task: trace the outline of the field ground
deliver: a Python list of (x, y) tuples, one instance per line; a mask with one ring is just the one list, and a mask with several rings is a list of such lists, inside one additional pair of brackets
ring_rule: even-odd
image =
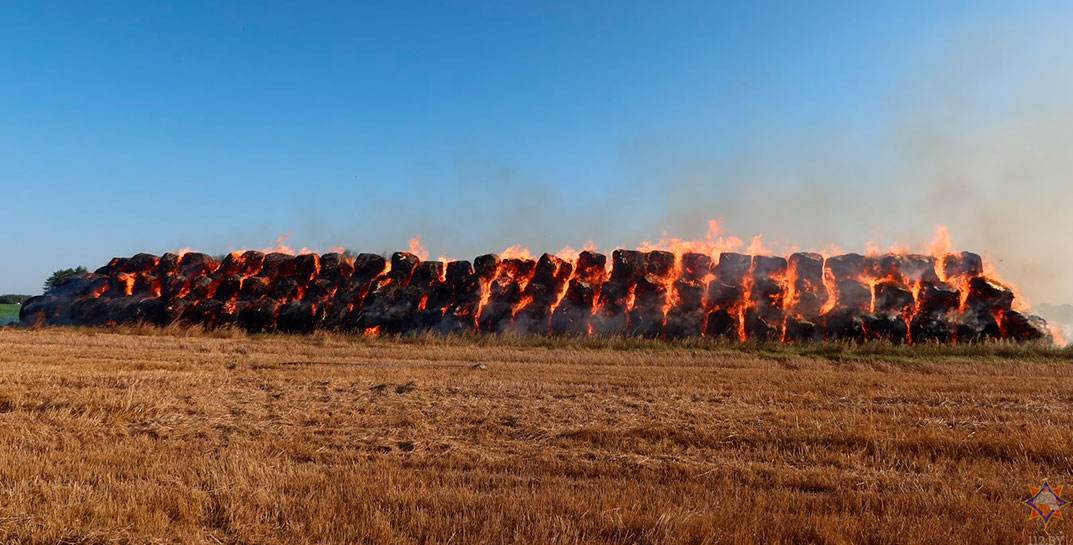
[[(505, 339), (422, 339), (407, 341), (329, 335), (248, 337), (234, 332), (40, 330), (0, 329), (0, 542), (73, 543), (1026, 543), (1043, 535), (1040, 521), (1028, 521), (1024, 500), (1042, 480), (1073, 485), (1073, 359), (1067, 351), (1007, 347), (892, 349), (880, 347), (738, 348), (709, 344), (664, 345), (641, 341), (572, 341)], [(1050, 524), (1051, 534), (1073, 534), (1068, 518)]]
[(0, 304), (0, 325), (16, 322), (18, 321), (20, 306), (13, 304)]

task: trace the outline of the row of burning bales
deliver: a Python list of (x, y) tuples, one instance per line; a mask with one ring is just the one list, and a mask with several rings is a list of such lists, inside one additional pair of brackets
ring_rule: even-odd
[(966, 252), (937, 257), (911, 254), (871, 256), (848, 254), (826, 258), (814, 253), (794, 253), (787, 258), (722, 252), (717, 259), (701, 253), (615, 250), (609, 267), (606, 255), (585, 250), (569, 261), (547, 253), (536, 260), (483, 255), (471, 261), (422, 261), (412, 253), (343, 255), (339, 253), (292, 255), (251, 251), (233, 253), (220, 260), (202, 253), (150, 255), (116, 258), (95, 272), (75, 277), (23, 306), (20, 317), (23, 324), (201, 324), (207, 327), (236, 325), (249, 331), (311, 332), (318, 329), (356, 331), (368, 334), (449, 333), (504, 333), (568, 335), (620, 335), (669, 338), (702, 336), (742, 340), (798, 342), (817, 340), (886, 340), (897, 343), (956, 342), (1007, 339), (1023, 342), (1050, 339), (1044, 320), (1013, 309), (1014, 292), (985, 276), (981, 256)]

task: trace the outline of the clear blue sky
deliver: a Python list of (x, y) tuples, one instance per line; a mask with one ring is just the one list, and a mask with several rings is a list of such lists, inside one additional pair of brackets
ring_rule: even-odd
[[(718, 198), (744, 182), (739, 176), (690, 176), (709, 161), (742, 153), (758, 159), (808, 155), (808, 142), (814, 134), (848, 142), (881, 142), (914, 93), (912, 73), (942, 65), (952, 34), (1004, 21), (1022, 11), (1020, 2), (706, 2), (266, 3), (190, 2), (8, 2), (0, 7), (0, 184), (5, 204), (0, 242), (0, 292), (36, 292), (51, 269), (80, 264), (94, 268), (113, 255), (191, 247), (213, 252), (272, 245), (278, 235), (289, 234), (291, 245), (379, 251), (401, 248), (413, 234), (422, 234), (432, 252), (462, 257), (521, 241), (543, 251), (594, 240), (603, 245), (628, 244), (669, 234), (694, 237), (705, 230), (699, 216), (736, 218), (742, 203)], [(760, 175), (748, 185), (774, 198), (783, 187)], [(899, 160), (879, 146), (852, 150), (870, 154), (877, 163)], [(775, 234), (790, 239), (796, 230), (772, 219)], [(831, 212), (800, 210), (802, 222)], [(687, 206), (695, 194), (706, 210)], [(1036, 14), (1058, 6), (1037, 4)], [(857, 243), (852, 235), (835, 243)]]

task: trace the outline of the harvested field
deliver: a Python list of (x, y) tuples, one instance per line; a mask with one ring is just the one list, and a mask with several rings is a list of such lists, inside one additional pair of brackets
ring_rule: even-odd
[[(372, 339), (324, 334), (302, 337), (132, 328), (115, 332), (87, 329), (0, 329), (0, 542), (50, 543), (1025, 543), (1044, 534), (1021, 501), (1045, 478), (1057, 485), (1073, 483), (1073, 355), (1070, 351), (1005, 345), (947, 347), (733, 346), (699, 342), (671, 345), (639, 340), (496, 339)], [(1051, 533), (1069, 532), (1068, 519), (1051, 523)]]

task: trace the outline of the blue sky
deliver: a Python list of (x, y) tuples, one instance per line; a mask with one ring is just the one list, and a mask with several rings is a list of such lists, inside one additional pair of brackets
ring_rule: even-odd
[[(926, 210), (904, 195), (907, 163), (925, 178), (936, 170), (914, 150), (936, 137), (956, 150), (964, 141), (957, 135), (914, 137), (918, 120), (963, 115), (975, 126), (1005, 125), (1030, 95), (1006, 89), (1021, 63), (976, 67), (973, 46), (1005, 35), (1011, 59), (1041, 62), (1061, 46), (1070, 11), (1055, 4), (968, 2), (801, 2), (547, 3), (509, 2), (465, 3), (8, 3), (0, 6), (0, 183), (7, 202), (0, 256), (0, 292), (36, 292), (51, 269), (79, 264), (95, 267), (114, 255), (192, 247), (212, 252), (271, 245), (282, 234), (295, 246), (393, 250), (418, 233), (433, 253), (464, 257), (521, 242), (541, 251), (593, 241), (606, 248), (670, 236), (702, 236), (706, 218), (722, 218), (731, 230), (804, 246), (831, 242), (852, 250), (871, 237), (925, 237), (938, 222), (958, 225), (962, 215)], [(938, 88), (970, 94), (955, 106), (934, 99)], [(864, 194), (890, 199), (890, 218), (874, 212)], [(1061, 85), (1045, 89), (1046, 97), (1064, 95)]]

